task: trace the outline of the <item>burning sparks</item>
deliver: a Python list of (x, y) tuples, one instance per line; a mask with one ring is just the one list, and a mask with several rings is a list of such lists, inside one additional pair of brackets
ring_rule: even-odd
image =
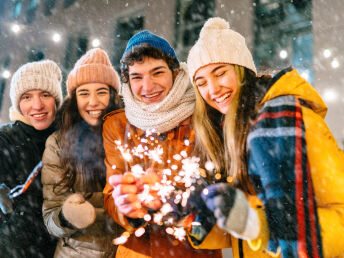
[[(139, 164), (132, 165), (130, 169), (135, 178), (139, 180), (145, 176), (150, 174), (152, 170), (157, 174), (157, 181), (152, 184), (143, 184), (142, 191), (138, 194), (139, 200), (143, 203), (148, 203), (153, 201), (158, 197), (162, 203), (161, 208), (152, 214), (145, 214), (143, 218), (146, 222), (167, 226), (166, 231), (169, 234), (174, 236), (177, 240), (181, 241), (185, 240), (186, 233), (183, 227), (179, 227), (175, 226), (175, 218), (167, 216), (174, 210), (168, 200), (185, 207), (190, 196), (191, 192), (195, 190), (195, 184), (204, 184), (205, 170), (199, 167), (200, 158), (196, 157), (188, 157), (187, 151), (183, 150), (175, 154), (165, 162), (166, 168), (157, 170), (153, 164), (163, 164), (163, 158), (164, 150), (155, 137), (160, 135), (153, 130), (145, 132), (145, 137), (136, 135), (127, 135), (128, 138), (134, 137), (141, 143), (130, 149), (127, 143), (123, 145), (121, 141), (114, 141), (116, 148), (120, 151), (125, 162), (133, 162), (135, 156), (140, 160)], [(131, 233), (125, 232), (119, 237), (113, 240), (113, 243), (117, 245), (124, 244), (128, 239)], [(142, 236), (145, 232), (145, 227), (140, 227), (133, 233), (137, 237)], [(211, 162), (207, 162), (205, 165), (206, 170), (213, 171), (215, 165)], [(191, 145), (188, 139), (184, 141), (185, 146)], [(116, 170), (116, 164), (111, 167)]]

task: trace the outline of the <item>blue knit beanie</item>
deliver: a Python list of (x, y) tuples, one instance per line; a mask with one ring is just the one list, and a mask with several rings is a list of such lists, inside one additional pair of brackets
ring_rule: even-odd
[(127, 52), (131, 51), (133, 47), (146, 43), (160, 50), (174, 59), (179, 63), (179, 61), (176, 55), (174, 50), (168, 42), (168, 41), (163, 38), (156, 35), (146, 30), (144, 30), (138, 33), (137, 33), (131, 37), (124, 52), (122, 56), (122, 60), (123, 59)]

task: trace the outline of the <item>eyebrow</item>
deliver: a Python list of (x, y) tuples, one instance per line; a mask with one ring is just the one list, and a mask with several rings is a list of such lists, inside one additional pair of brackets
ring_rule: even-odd
[[(149, 70), (149, 74), (150, 73), (154, 72), (160, 69), (167, 69), (165, 70), (170, 69), (164, 66), (158, 66), (156, 67), (152, 68), (154, 69)], [(129, 73), (129, 76), (140, 75), (141, 75), (141, 73), (137, 73), (133, 72), (134, 73)]]
[(101, 87), (103, 88), (98, 88), (97, 91), (102, 90), (109, 90), (109, 88), (105, 87)]
[(90, 90), (86, 89), (79, 89), (76, 91), (77, 93), (82, 92), (88, 92)]
[[(218, 70), (226, 66), (225, 64), (217, 66), (209, 73), (214, 73)], [(200, 76), (198, 78), (197, 76), (194, 80), (196, 83), (197, 80), (202, 78), (204, 76)]]
[[(82, 92), (87, 92), (90, 90), (86, 89), (79, 89), (81, 90), (77, 90), (77, 93)], [(105, 87), (101, 87), (103, 88), (99, 88), (95, 91), (105, 90), (109, 90), (109, 88)]]

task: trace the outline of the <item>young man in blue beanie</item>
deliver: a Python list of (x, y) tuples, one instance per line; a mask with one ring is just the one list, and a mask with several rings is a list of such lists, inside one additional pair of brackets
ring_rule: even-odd
[[(140, 227), (144, 227), (145, 232), (140, 238), (132, 234), (125, 243), (121, 244), (118, 248), (116, 257), (222, 257), (220, 245), (199, 245), (197, 249), (193, 248), (187, 239), (180, 241), (166, 233), (166, 228), (152, 221), (146, 222), (143, 217), (154, 210), (161, 209), (162, 203), (158, 197), (148, 202), (141, 199), (140, 180), (132, 171), (133, 166), (138, 164), (150, 175), (141, 180), (151, 182), (163, 169), (172, 167), (179, 168), (172, 171), (179, 171), (182, 165), (180, 160), (173, 159), (173, 155), (180, 154), (183, 150), (190, 158), (195, 140), (191, 122), (191, 117), (193, 113), (195, 104), (195, 93), (189, 81), (185, 63), (180, 64), (174, 50), (166, 40), (148, 31), (141, 31), (130, 39), (121, 60), (123, 85), (121, 91), (125, 105), (125, 110), (115, 111), (107, 116), (103, 129), (104, 146), (106, 155), (105, 161), (107, 168), (107, 184), (103, 192), (104, 196), (105, 208), (115, 221), (131, 233)], [(129, 150), (144, 148), (148, 152), (159, 146), (163, 151), (158, 162), (139, 155), (125, 159), (121, 152), (121, 146), (125, 146)], [(173, 181), (176, 172), (169, 177)]]

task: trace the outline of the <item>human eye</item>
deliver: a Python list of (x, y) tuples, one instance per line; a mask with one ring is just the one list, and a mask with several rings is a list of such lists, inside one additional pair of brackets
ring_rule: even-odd
[(130, 80), (134, 80), (137, 81), (143, 78), (142, 77), (142, 76), (135, 75), (135, 76), (130, 77)]
[(157, 76), (165, 73), (165, 71), (163, 70), (158, 70), (153, 74)]
[(98, 94), (101, 95), (108, 95), (109, 93), (109, 91), (107, 90), (102, 90), (98, 91)]
[(223, 76), (226, 72), (226, 70), (221, 70), (217, 72), (215, 76), (218, 77), (219, 77)]
[(82, 97), (87, 96), (90, 94), (86, 91), (81, 91), (77, 93), (77, 96), (84, 96)]
[(46, 92), (45, 92), (41, 95), (45, 98), (53, 97), (52, 96), (50, 93)]
[(204, 79), (200, 80), (197, 80), (195, 83), (196, 86), (198, 87), (202, 87), (206, 85), (206, 80), (202, 80)]
[(29, 95), (25, 95), (25, 94), (21, 96), (20, 100), (26, 100), (27, 101), (31, 99), (31, 96)]

